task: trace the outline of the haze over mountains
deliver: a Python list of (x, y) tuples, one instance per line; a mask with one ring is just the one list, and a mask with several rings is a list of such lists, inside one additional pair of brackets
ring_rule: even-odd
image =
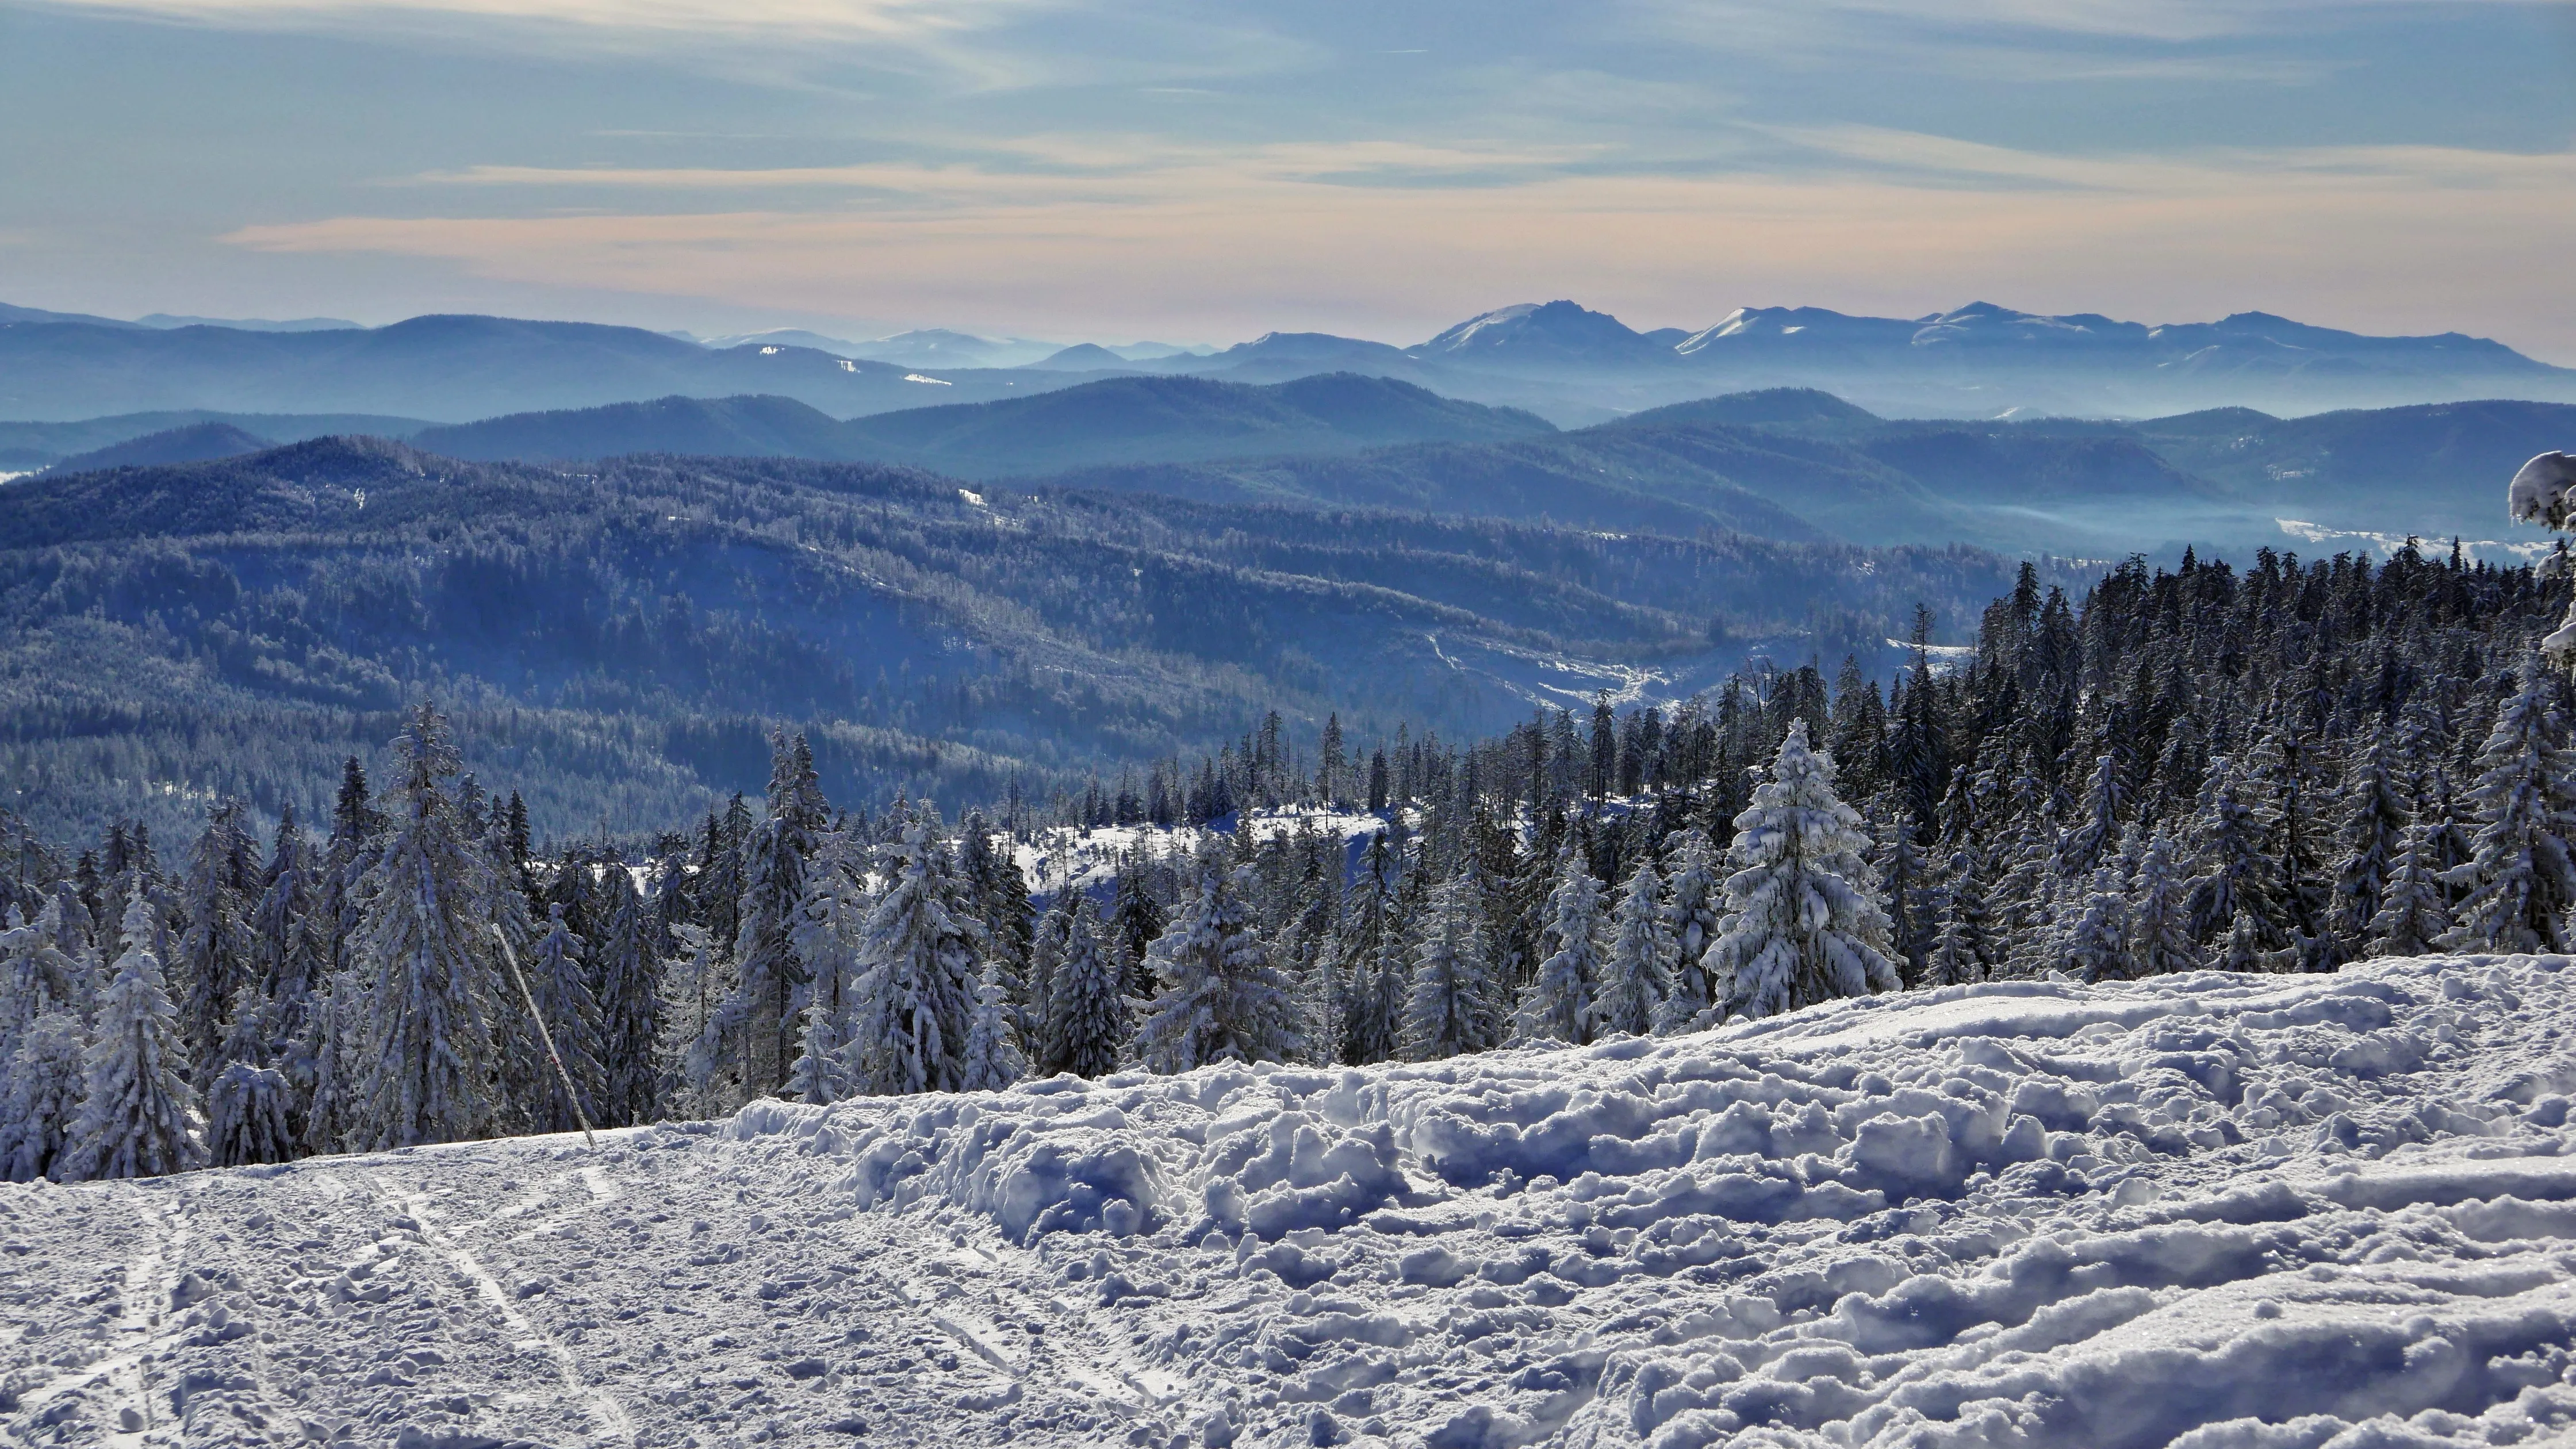
[(1707, 326), (1636, 331), (1608, 315), (1559, 300), (1489, 311), (1410, 348), (1315, 333), (1275, 333), (1213, 353), (1181, 352), (1162, 344), (1060, 348), (930, 329), (857, 345), (803, 332), (739, 335), (707, 344), (635, 328), (469, 316), (425, 316), (375, 329), (278, 324), (164, 327), (28, 309), (0, 309), (0, 419), (60, 421), (142, 411), (373, 412), (459, 423), (507, 412), (752, 393), (794, 398), (840, 419), (943, 402), (1025, 395), (1113, 372), (1182, 374), (1255, 384), (1346, 371), (1412, 382), (1449, 398), (1530, 409), (1563, 427), (1716, 394), (1785, 384), (1821, 388), (1888, 416), (2148, 416), (2238, 404), (2280, 413), (2492, 397), (2576, 401), (2576, 373), (2467, 335), (2377, 339), (2249, 312), (2210, 323), (2153, 326), (2092, 315), (2042, 316), (1984, 303), (1915, 319), (1856, 317), (1816, 308), (1740, 308)]

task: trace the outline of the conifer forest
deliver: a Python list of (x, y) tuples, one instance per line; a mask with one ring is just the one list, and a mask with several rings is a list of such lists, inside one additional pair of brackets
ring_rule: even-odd
[(63, 1182), (729, 1113), (750, 1102), (995, 1089), (1026, 1078), (1179, 1072), (1223, 1062), (1344, 1065), (1437, 1060), (1520, 1042), (1679, 1035), (1842, 997), (2021, 978), (2108, 982), (2197, 970), (2314, 974), (2382, 955), (2563, 951), (2576, 892), (2576, 773), (2568, 679), (2536, 651), (2569, 602), (2563, 565), (2500, 567), (2410, 545), (2387, 558), (2129, 561), (2072, 598), (2030, 569), (1976, 621), (1973, 646), (1938, 647), (1923, 610), (1908, 662), (1883, 689), (1854, 662), (1738, 675), (1676, 707), (1541, 710), (1504, 734), (1456, 740), (1403, 724), (1384, 737), (1294, 736), (1272, 712), (1215, 752), (1071, 789), (960, 802), (827, 799), (805, 738), (776, 733), (767, 791), (650, 837), (536, 840), (512, 784), (465, 773), (440, 703), (419, 701), (378, 757), (349, 759), (329, 819), (280, 818), (263, 833), (242, 800), (214, 799), (192, 839), (118, 821), (96, 839), (42, 840), (11, 818), (0, 953), (0, 1176)]

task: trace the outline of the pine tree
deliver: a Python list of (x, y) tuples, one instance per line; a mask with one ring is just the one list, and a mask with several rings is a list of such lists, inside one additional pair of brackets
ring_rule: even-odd
[(965, 1042), (959, 1091), (998, 1091), (1023, 1079), (1028, 1073), (1028, 1061), (1013, 1037), (1012, 1019), (1014, 1007), (998, 961), (985, 961)]
[(216, 1075), (207, 1095), (207, 1151), (214, 1166), (286, 1162), (297, 1156), (298, 1135), (292, 1124), (294, 1091), (284, 1072), (235, 1058)]
[(1603, 956), (1595, 1014), (1595, 1034), (1647, 1035), (1671, 992), (1675, 946), (1666, 919), (1661, 880), (1650, 857), (1638, 861), (1611, 921), (1609, 944)]
[(859, 1092), (859, 985), (867, 969), (861, 957), (875, 900), (868, 891), (866, 846), (847, 828), (825, 835), (807, 875), (805, 896), (795, 923), (794, 946), (810, 980), (799, 1040), (800, 1048), (787, 1084), (791, 1097), (811, 1104), (825, 1104)]
[(1569, 848), (1560, 861), (1558, 882), (1549, 897), (1545, 942), (1551, 947), (1517, 1013), (1518, 1033), (1527, 1038), (1549, 1038), (1581, 1044), (1591, 1042), (1599, 1021), (1596, 1001), (1601, 979), (1601, 885), (1590, 873), (1579, 853)]
[(1438, 1060), (1499, 1045), (1499, 1012), (1492, 983), (1485, 969), (1487, 953), (1482, 937), (1482, 888), (1471, 867), (1436, 890), (1416, 948), (1404, 1019), (1403, 1050), (1408, 1060)]
[(655, 1052), (664, 1024), (658, 991), (661, 968), (657, 946), (659, 932), (652, 906), (637, 888), (630, 871), (615, 864), (606, 877), (608, 908), (606, 931), (598, 946), (594, 976), (600, 1021), (598, 1121), (607, 1126), (635, 1125), (655, 1119), (659, 1096)]
[(575, 1130), (584, 1116), (597, 1121), (606, 1074), (602, 1064), (602, 1016), (591, 986), (587, 957), (590, 943), (573, 931), (563, 902), (549, 903), (547, 927), (522, 965), (529, 989), (564, 1074), (571, 1078), (574, 1100), (567, 1100), (560, 1079), (550, 1082), (527, 1103), (537, 1133)]
[(1051, 1012), (1045, 1036), (1050, 1053), (1044, 1069), (1094, 1079), (1114, 1073), (1130, 1034), (1130, 1008), (1119, 966), (1099, 940), (1097, 916), (1087, 895), (1072, 891), (1073, 907), (1064, 920), (1063, 942), (1050, 1001)]
[(130, 895), (123, 919), (124, 950), (100, 1002), (92, 1041), (85, 1055), (82, 1105), (63, 1158), (71, 1171), (57, 1175), (90, 1179), (156, 1176), (197, 1168), (205, 1161), (197, 1094), (188, 1082), (184, 1038), (164, 981), (161, 964), (150, 948), (152, 905), (139, 889)]
[(270, 1065), (304, 1035), (314, 996), (331, 964), (332, 932), (319, 916), (314, 888), (314, 864), (291, 805), (284, 807), (258, 898), (247, 924), (252, 945), (253, 973), (262, 1007), (257, 1065)]
[(1951, 855), (1937, 932), (1926, 965), (1924, 985), (1937, 987), (1972, 983), (1989, 979), (2000, 960), (1989, 930), (1982, 859), (1974, 849), (1963, 846)]
[(1837, 797), (1830, 784), (1831, 762), (1811, 751), (1803, 721), (1793, 724), (1780, 746), (1768, 779), (1755, 788), (1752, 803), (1737, 817), (1728, 862), (1735, 868), (1725, 884), (1728, 912), (1710, 958), (1729, 985), (1725, 1017), (1768, 1017), (1828, 999), (1899, 989), (1902, 981), (1889, 955), (1889, 923), (1882, 907), (1866, 892), (1865, 837), (1859, 814)]
[(1717, 869), (1713, 848), (1705, 832), (1693, 827), (1681, 833), (1666, 897), (1665, 920), (1674, 943), (1673, 988), (1659, 1008), (1653, 1027), (1660, 1034), (1684, 1029), (1714, 1002), (1712, 985), (1702, 959), (1708, 946), (1715, 940), (1722, 912), (1723, 882)]
[(84, 1088), (86, 1037), (77, 1013), (57, 1008), (33, 1018), (18, 1032), (13, 1050), (0, 1061), (0, 1180), (27, 1182), (50, 1176), (68, 1179), (78, 1174), (68, 1157)]
[(1163, 934), (1167, 923), (1163, 909), (1154, 896), (1142, 861), (1132, 858), (1123, 861), (1116, 882), (1110, 915), (1105, 928), (1103, 945), (1111, 960), (1125, 971), (1127, 995), (1140, 1001), (1151, 999), (1159, 988), (1147, 960), (1150, 945)]
[(2347, 789), (2348, 811), (2341, 841), (2342, 863), (2337, 871), (2327, 928), (2335, 935), (2342, 958), (2358, 956), (2378, 915), (2409, 826), (2409, 812), (2397, 788), (2384, 743), (2375, 741), (2355, 766)]
[(245, 920), (251, 904), (245, 890), (255, 884), (256, 871), (248, 865), (254, 849), (243, 823), (245, 808), (238, 799), (226, 798), (210, 809), (207, 826), (191, 852), (181, 897), (187, 925), (176, 944), (172, 965), (186, 1009), (182, 1022), (187, 1060), (204, 1065), (210, 1078), (222, 1061), (221, 1046), (243, 987), (254, 980), (254, 944)]
[(2176, 862), (2176, 850), (2169, 832), (2159, 829), (2149, 842), (2139, 868), (2128, 937), (2131, 976), (2146, 977), (2197, 969), (2201, 957), (2192, 939), (2187, 884)]
[(1877, 885), (1889, 916), (1891, 953), (1899, 964), (1900, 978), (1910, 983), (1920, 983), (1926, 973), (1936, 929), (1934, 916), (1925, 899), (1928, 893), (1924, 869), (1909, 819), (1892, 812), (1881, 824), (1883, 842), (1876, 851)]
[(2080, 912), (2062, 934), (2057, 950), (2060, 968), (2089, 984), (2127, 978), (2131, 960), (2125, 938), (2125, 902), (2116, 870), (2106, 865), (2096, 869)]
[(1255, 887), (1248, 868), (1231, 876), (1210, 870), (1196, 895), (1149, 948), (1148, 960), (1162, 988), (1140, 1023), (1134, 1046), (1135, 1057), (1152, 1071), (1175, 1074), (1220, 1061), (1256, 1062), (1290, 1060), (1304, 1047), (1289, 982), (1270, 964), (1267, 948), (1242, 906), (1241, 896)]
[(968, 923), (956, 919), (927, 828), (917, 824), (908, 828), (899, 859), (891, 864), (892, 882), (871, 908), (859, 950), (854, 1012), (858, 1091), (877, 1095), (956, 1090), (961, 1085), (976, 988), (974, 936)]
[(2576, 829), (2576, 755), (2565, 746), (2565, 725), (2551, 696), (2555, 681), (2536, 654), (2525, 665), (2521, 685), (2502, 705), (2477, 760), (2478, 778), (2466, 797), (2477, 822), (2471, 859), (2445, 875), (2445, 882), (2468, 893), (2455, 910), (2455, 925), (2438, 943), (2447, 951), (2555, 952), (2565, 949), (2565, 921), (2569, 906), (2576, 901), (2576, 859), (2571, 859), (2568, 838)]
[(364, 891), (365, 907), (353, 948), (369, 980), (366, 1022), (348, 1121), (353, 1145), (379, 1149), (490, 1136), (503, 1115), (492, 1091), (500, 1070), (493, 1016), (505, 987), (491, 925), (503, 903), (476, 842), (462, 835), (461, 815), (443, 784), (459, 770), (444, 718), (424, 702), (392, 746), (399, 775), (389, 795), (390, 833)]
[(2419, 956), (2432, 954), (2454, 925), (2436, 859), (2438, 847), (2435, 823), (2419, 819), (2405, 829), (2393, 870), (2381, 893), (2379, 909), (2367, 927), (2367, 949), (2371, 956)]
[(2283, 937), (2276, 880), (2279, 868), (2264, 821), (2248, 795), (2246, 779), (2232, 759), (2212, 759), (2193, 826), (2197, 874), (2189, 898), (2194, 937), (2204, 940), (2221, 931), (2235, 934), (2237, 917), (2243, 916), (2258, 948), (2268, 948)]

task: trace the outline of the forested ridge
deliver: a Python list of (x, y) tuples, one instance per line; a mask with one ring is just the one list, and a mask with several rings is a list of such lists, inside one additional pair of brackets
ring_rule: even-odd
[[(439, 698), (473, 767), (521, 788), (541, 832), (648, 831), (762, 781), (772, 729), (803, 730), (835, 798), (998, 799), (1014, 781), (1039, 800), (1119, 769), (1212, 748), (1271, 707), (1310, 744), (1328, 716), (1375, 735), (1408, 720), (1459, 737), (1504, 729), (1535, 698), (1579, 699), (1604, 686), (1652, 699), (1693, 693), (1757, 656), (1882, 659), (1915, 601), (1964, 618), (2010, 581), (2011, 564), (1981, 551), (1778, 542), (1723, 533), (1603, 535), (1535, 523), (1049, 491), (980, 490), (914, 470), (779, 460), (632, 458), (581, 471), (458, 462), (381, 441), (327, 439), (216, 462), (39, 479), (11, 485), (0, 534), (0, 770), (19, 793), (7, 803), (48, 834), (94, 836), (115, 818), (191, 830), (211, 797), (240, 796), (265, 828), (289, 802), (310, 820), (327, 813), (342, 758), (379, 749), (413, 699)], [(2091, 576), (2051, 564), (2051, 582)]]
[[(1302, 751), (1275, 712), (1211, 754), (1045, 801), (1007, 794), (949, 826), (931, 803), (906, 796), (833, 805), (806, 738), (772, 736), (768, 790), (654, 839), (532, 839), (524, 802), (466, 773), (439, 709), (416, 703), (374, 772), (352, 757), (321, 829), (287, 817), (263, 844), (239, 801), (218, 799), (184, 849), (124, 822), (79, 845), (45, 843), (14, 819), (0, 964), (0, 1162), (13, 1177), (131, 1175), (340, 1150), (725, 1112), (751, 1099), (989, 1088), (1032, 1074), (1183, 1070), (1214, 1060), (1426, 1060), (1518, 1041), (1683, 1032), (1844, 995), (2056, 974), (2097, 981), (2192, 970), (2319, 971), (2369, 955), (2564, 949), (2576, 896), (2567, 683), (2533, 648), (2568, 602), (2564, 569), (2500, 569), (2406, 549), (2392, 559), (2121, 566), (2075, 601), (2029, 571), (1984, 610), (1973, 648), (1935, 653), (1922, 619), (1913, 663), (1884, 692), (1857, 667), (1743, 673), (1671, 709), (1555, 711), (1466, 744), (1430, 732), (1346, 733), (1337, 717)], [(1032, 897), (1046, 859), (1107, 839), (1126, 841), (1103, 880)], [(533, 1015), (563, 1056), (570, 1097), (534, 1042)]]

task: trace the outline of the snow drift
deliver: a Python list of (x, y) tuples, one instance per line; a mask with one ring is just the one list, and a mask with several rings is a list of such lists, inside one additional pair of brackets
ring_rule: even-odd
[(2326, 978), (2191, 974), (2102, 988), (2030, 980), (1854, 1000), (1710, 1033), (1361, 1070), (1237, 1068), (810, 1107), (764, 1103), (720, 1124), (500, 1142), (119, 1184), (0, 1189), (0, 1439), (25, 1442), (702, 1443), (1615, 1445), (2290, 1446), (2541, 1444), (2576, 1432), (2576, 1172), (2565, 1093), (2576, 1086), (2576, 979), (2563, 956), (2382, 960)]

